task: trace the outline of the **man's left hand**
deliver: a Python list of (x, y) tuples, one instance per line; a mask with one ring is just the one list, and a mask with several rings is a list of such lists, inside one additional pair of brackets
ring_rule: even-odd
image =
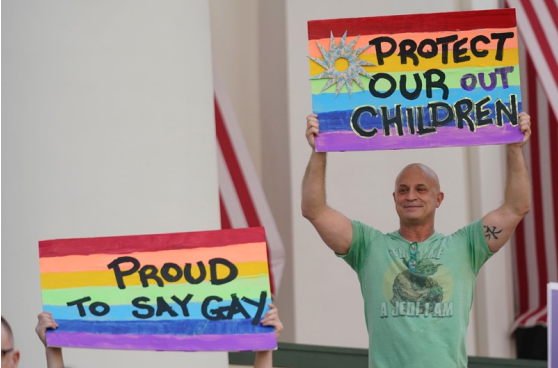
[(524, 134), (524, 138), (522, 142), (521, 142), (510, 144), (511, 147), (517, 147), (521, 148), (522, 147), (526, 144), (529, 139), (531, 135), (531, 122), (530, 117), (527, 113), (523, 112), (522, 112), (518, 115), (519, 119), (518, 123), (520, 131)]

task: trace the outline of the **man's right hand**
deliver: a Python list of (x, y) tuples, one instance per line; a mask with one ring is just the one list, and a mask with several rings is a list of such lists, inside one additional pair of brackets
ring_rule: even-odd
[(53, 347), (47, 346), (46, 335), (46, 329), (57, 329), (58, 325), (52, 316), (51, 312), (44, 311), (38, 315), (38, 323), (35, 330), (41, 341), (44, 345), (46, 354), (47, 368), (59, 368), (64, 367), (64, 362), (63, 358), (62, 349), (58, 347)]
[(306, 135), (307, 141), (314, 151), (315, 149), (315, 139), (319, 134), (319, 122), (317, 118), (319, 116), (316, 114), (311, 114), (306, 117), (307, 122)]
[(44, 311), (38, 315), (38, 323), (35, 330), (40, 339), (45, 346), (47, 346), (46, 337), (46, 329), (57, 329), (58, 325), (52, 316), (51, 312)]

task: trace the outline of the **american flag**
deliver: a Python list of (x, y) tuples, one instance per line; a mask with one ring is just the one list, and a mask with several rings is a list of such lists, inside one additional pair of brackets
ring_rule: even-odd
[(532, 136), (524, 151), (532, 182), (532, 204), (531, 211), (517, 227), (513, 241), (514, 268), (516, 307), (516, 319), (512, 327), (512, 331), (519, 327), (546, 326), (547, 316), (546, 283), (558, 281), (558, 96), (558, 0), (505, 0), (504, 7), (515, 8), (520, 40), (520, 63), (521, 69), (523, 110), (530, 114), (533, 125)]
[(277, 296), (285, 262), (285, 253), (284, 246), (261, 184), (248, 150), (226, 90), (220, 79), (218, 72), (214, 68), (213, 77), (214, 81), (216, 133), (218, 142), (218, 152), (217, 156), (220, 198), (221, 224), (222, 229), (264, 226), (265, 230), (268, 250), (269, 269), (271, 292), (274, 296)]

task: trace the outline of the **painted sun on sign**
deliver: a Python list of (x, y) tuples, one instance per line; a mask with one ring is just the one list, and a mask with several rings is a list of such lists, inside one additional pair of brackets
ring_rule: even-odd
[(317, 46), (321, 52), (323, 59), (309, 56), (309, 58), (327, 70), (311, 78), (311, 80), (330, 78), (322, 89), (321, 93), (337, 82), (335, 94), (336, 98), (343, 86), (346, 85), (350, 97), (352, 93), (352, 81), (355, 81), (363, 91), (364, 87), (360, 79), (359, 74), (367, 77), (372, 78), (361, 66), (374, 66), (376, 65), (357, 57), (371, 46), (369, 45), (356, 49), (354, 48), (360, 36), (357, 36), (351, 43), (346, 44), (346, 31), (338, 45), (335, 44), (335, 39), (331, 31), (330, 50), (328, 51), (316, 40)]

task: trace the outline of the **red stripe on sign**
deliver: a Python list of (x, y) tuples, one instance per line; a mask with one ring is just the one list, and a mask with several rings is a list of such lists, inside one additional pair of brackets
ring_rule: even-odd
[(329, 38), (331, 31), (337, 37), (341, 37), (346, 31), (348, 36), (403, 33), (410, 32), (427, 32), (460, 31), (489, 28), (516, 28), (515, 9), (497, 9), (493, 10), (472, 11), (405, 15), (324, 20), (308, 21), (308, 40)]
[(544, 56), (554, 80), (555, 84), (558, 84), (558, 64), (554, 56), (549, 43), (531, 2), (532, 1), (526, 0), (522, 0), (521, 2), (532, 27), (542, 52)]
[[(548, 120), (550, 140), (550, 165), (552, 182), (553, 204), (554, 225), (555, 233), (555, 241), (556, 255), (555, 266), (558, 270), (558, 119), (549, 102), (548, 105), (549, 122)], [(558, 280), (548, 280), (555, 282)]]
[(253, 228), (220, 230), (196, 232), (127, 236), (69, 239), (48, 240), (39, 242), (39, 257), (56, 257), (74, 255), (109, 254), (123, 254), (135, 252), (143, 252), (197, 248), (204, 247), (208, 248), (239, 244), (265, 242), (265, 232), (263, 227)]
[(229, 216), (223, 201), (221, 192), (219, 195), (220, 212), (221, 216), (221, 229), (230, 229), (232, 228)]
[(552, 20), (553, 20), (557, 29), (558, 29), (558, 6), (555, 1), (556, 0), (545, 0), (545, 4), (547, 5), (547, 8)]
[[(530, 149), (531, 149), (531, 170), (533, 186), (532, 190), (533, 194), (533, 203), (532, 208), (534, 217), (535, 233), (535, 246), (537, 257), (537, 267), (539, 283), (539, 305), (546, 305), (546, 286), (548, 277), (547, 273), (544, 230), (544, 224), (541, 173), (539, 133), (538, 129), (532, 129)], [(536, 79), (532, 79), (528, 86), (529, 101), (531, 102), (531, 119), (537, 123), (539, 115), (537, 107), (537, 86)], [(530, 54), (527, 54), (527, 68), (529, 76), (535, 76), (536, 72), (534, 64)]]
[(232, 144), (216, 98), (215, 99), (215, 109), (216, 131), (218, 140), (228, 169), (246, 218), (247, 224), (250, 227), (256, 227), (261, 226), (253, 201), (237, 158)]
[(515, 233), (515, 246), (517, 270), (518, 289), (519, 307), (518, 315), (527, 312), (529, 308), (529, 293), (525, 246), (525, 233), (523, 219), (516, 228)]

